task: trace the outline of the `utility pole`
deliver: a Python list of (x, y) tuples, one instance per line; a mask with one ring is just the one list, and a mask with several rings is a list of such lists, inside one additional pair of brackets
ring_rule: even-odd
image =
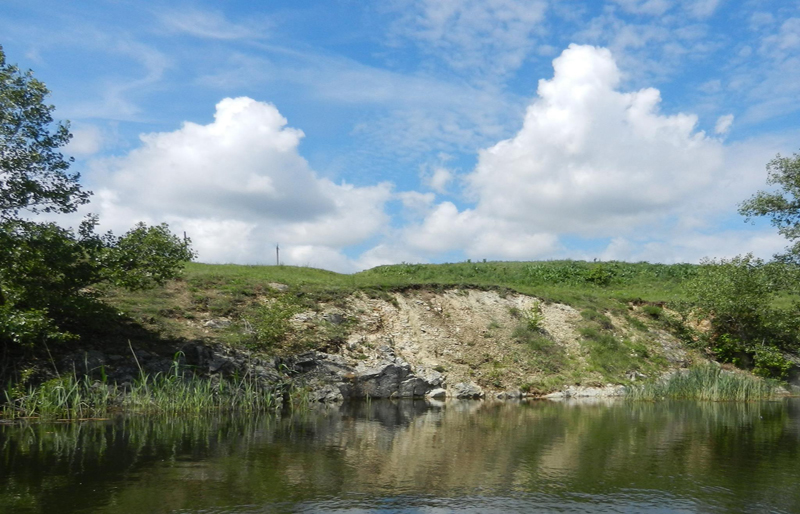
[(279, 251), (279, 245), (280, 244), (276, 243), (276, 266), (279, 266), (280, 264)]

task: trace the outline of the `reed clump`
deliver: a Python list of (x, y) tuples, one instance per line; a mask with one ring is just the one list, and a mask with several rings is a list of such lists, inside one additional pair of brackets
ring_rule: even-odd
[(197, 413), (215, 411), (260, 412), (278, 409), (282, 404), (282, 395), (276, 386), (265, 384), (248, 375), (226, 379), (212, 380), (181, 372), (176, 362), (171, 373), (147, 374), (143, 372), (129, 387), (122, 387), (117, 384), (94, 380), (87, 376), (79, 377), (75, 373), (63, 375), (38, 385), (19, 385), (9, 386), (4, 393), (5, 401), (0, 412), (3, 418), (11, 419), (22, 418), (69, 419), (101, 418), (119, 412), (134, 414), (168, 414)]
[(665, 399), (678, 399), (716, 401), (742, 401), (761, 400), (774, 398), (776, 392), (777, 384), (773, 381), (725, 370), (712, 364), (695, 366), (684, 372), (675, 373), (667, 378), (639, 385), (635, 385), (627, 387), (627, 399), (634, 400), (654, 401)]

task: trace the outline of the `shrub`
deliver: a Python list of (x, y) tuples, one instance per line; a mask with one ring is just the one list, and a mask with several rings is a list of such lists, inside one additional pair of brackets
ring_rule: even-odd
[(245, 316), (245, 322), (249, 325), (249, 329), (252, 335), (252, 341), (247, 345), (252, 349), (266, 349), (273, 348), (283, 342), (291, 327), (289, 320), (292, 316), (300, 311), (300, 307), (286, 297), (279, 297), (257, 307), (251, 314)]

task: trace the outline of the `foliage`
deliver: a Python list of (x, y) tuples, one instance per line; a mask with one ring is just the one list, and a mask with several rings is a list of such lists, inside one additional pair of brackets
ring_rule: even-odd
[(103, 263), (104, 278), (117, 285), (130, 290), (145, 289), (163, 284), (169, 279), (178, 275), (182, 268), (184, 262), (193, 259), (193, 253), (188, 246), (188, 242), (171, 233), (167, 224), (163, 223), (159, 225), (149, 227), (140, 221), (136, 226), (110, 245)]
[(723, 401), (742, 401), (766, 399), (772, 398), (775, 393), (775, 383), (747, 375), (723, 370), (718, 366), (709, 364), (692, 368), (672, 374), (669, 378), (628, 387), (627, 392), (627, 398), (631, 400), (646, 400), (677, 399)]
[(760, 191), (740, 205), (740, 213), (749, 219), (755, 216), (766, 216), (784, 237), (793, 243), (788, 249), (787, 253), (779, 257), (785, 261), (800, 262), (800, 154), (795, 153), (792, 157), (783, 157), (779, 154), (767, 164), (767, 184), (777, 186), (777, 192)]
[(541, 306), (540, 302), (536, 302), (531, 308), (524, 316), (528, 331), (543, 331), (543, 325), (544, 317)]
[(0, 46), (0, 146), (0, 222), (18, 219), (20, 211), (70, 213), (88, 201), (89, 192), (82, 191), (78, 181), (80, 175), (67, 172), (72, 159), (65, 159), (58, 149), (68, 143), (71, 137), (68, 124), (60, 123), (51, 128), (54, 106), (43, 103), (49, 92), (43, 83), (34, 78), (31, 71), (21, 72), (16, 66), (7, 64), (4, 52)]
[(753, 371), (756, 375), (769, 378), (774, 378), (782, 380), (787, 378), (792, 367), (792, 363), (785, 358), (784, 354), (773, 347), (761, 344), (755, 347), (753, 360), (754, 364)]
[(106, 281), (131, 289), (139, 289), (163, 283), (176, 276), (185, 261), (194, 257), (188, 240), (181, 240), (170, 233), (166, 224), (150, 227), (140, 224), (119, 239), (110, 233), (100, 235), (95, 232), (98, 222), (95, 216), (87, 216), (76, 231), (64, 228), (55, 223), (31, 221), (28, 217), (40, 213), (70, 213), (87, 202), (91, 193), (81, 189), (78, 173), (69, 173), (70, 160), (58, 151), (71, 139), (67, 123), (53, 124), (53, 107), (44, 103), (49, 90), (29, 72), (21, 72), (16, 66), (8, 65), (0, 47), (0, 347), (34, 346), (41, 342), (66, 340), (76, 337), (65, 327), (78, 319), (95, 294), (88, 287)]
[(291, 327), (290, 318), (302, 309), (287, 296), (281, 296), (260, 305), (244, 318), (252, 335), (252, 339), (248, 346), (252, 349), (273, 349), (284, 341)]
[(790, 307), (775, 307), (781, 297), (792, 296), (797, 282), (797, 270), (795, 266), (778, 262), (768, 263), (749, 255), (728, 259), (704, 260), (697, 277), (686, 285), (693, 315), (711, 321), (711, 330), (701, 340), (720, 360), (744, 367), (754, 366), (760, 375), (785, 378), (790, 367), (780, 352), (796, 352), (800, 346), (800, 315), (800, 309), (796, 303)]

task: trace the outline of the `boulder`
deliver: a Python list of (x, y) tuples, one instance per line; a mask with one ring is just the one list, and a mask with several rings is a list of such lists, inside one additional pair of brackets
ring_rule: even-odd
[(403, 398), (415, 398), (424, 397), (429, 390), (431, 389), (426, 381), (421, 378), (414, 376), (412, 376), (401, 383), (398, 393), (398, 397)]
[(344, 397), (338, 386), (331, 384), (326, 384), (319, 388), (311, 391), (309, 395), (309, 401), (314, 402), (333, 403), (342, 401)]
[(450, 396), (460, 399), (476, 399), (483, 398), (484, 394), (483, 390), (476, 384), (472, 382), (463, 382), (455, 385), (450, 392)]
[(523, 395), (521, 391), (516, 389), (514, 390), (504, 391), (499, 393), (496, 397), (499, 399), (504, 400), (520, 399)]
[(406, 363), (399, 364), (392, 362), (372, 367), (356, 368), (354, 397), (384, 398), (397, 397), (400, 393), (400, 385), (411, 375), (410, 366)]
[(445, 399), (447, 395), (447, 391), (442, 388), (438, 388), (427, 391), (426, 398), (433, 399)]

